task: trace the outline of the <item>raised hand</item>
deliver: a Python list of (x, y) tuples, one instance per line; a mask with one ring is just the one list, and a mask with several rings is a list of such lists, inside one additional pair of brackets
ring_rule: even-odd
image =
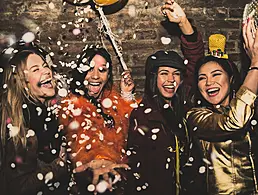
[(134, 82), (132, 78), (131, 74), (129, 70), (124, 71), (121, 75), (122, 76), (120, 85), (122, 93), (123, 92), (132, 92), (134, 88)]
[(251, 67), (252, 65), (253, 64), (258, 64), (258, 31), (255, 31), (255, 32), (252, 30), (254, 25), (254, 19), (252, 18), (250, 18), (246, 21), (244, 21), (243, 26), (243, 31), (244, 47), (246, 51), (246, 52), (250, 58), (252, 62)]
[(182, 8), (173, 0), (167, 0), (165, 4), (161, 8), (162, 14), (166, 17), (167, 17), (170, 22), (177, 23), (179, 24), (185, 20), (186, 20), (186, 15)]

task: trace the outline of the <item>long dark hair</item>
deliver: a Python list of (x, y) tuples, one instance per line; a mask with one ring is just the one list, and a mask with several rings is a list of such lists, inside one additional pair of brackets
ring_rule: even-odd
[(227, 73), (230, 80), (230, 90), (229, 97), (230, 95), (230, 100), (232, 99), (239, 88), (242, 82), (240, 74), (237, 67), (235, 63), (228, 59), (219, 58), (212, 56), (206, 56), (198, 61), (195, 69), (194, 80), (194, 105), (197, 107), (201, 107), (205, 106), (208, 107), (213, 107), (213, 105), (208, 102), (208, 101), (204, 99), (199, 90), (198, 85), (198, 77), (199, 71), (202, 66), (203, 65), (209, 62), (213, 62), (216, 63), (221, 66), (223, 70)]
[[(90, 63), (94, 57), (94, 56), (99, 55), (103, 57), (107, 62), (109, 64), (108, 68), (109, 70), (108, 74), (109, 74), (108, 80), (103, 89), (104, 90), (112, 91), (113, 80), (112, 67), (112, 62), (111, 57), (107, 50), (101, 47), (91, 46), (92, 47), (88, 47), (84, 48), (77, 62), (77, 68), (74, 68), (71, 73), (72, 75), (73, 80), (71, 82), (70, 87), (70, 91), (74, 94), (78, 96), (82, 95), (92, 103), (98, 108), (100, 109), (100, 114), (102, 115), (107, 126), (111, 127), (114, 126), (115, 122), (112, 116), (108, 115), (109, 114), (104, 113), (100, 103), (99, 103), (95, 97), (89, 96), (88, 91), (84, 84), (84, 81), (87, 74), (90, 69)], [(85, 69), (83, 67), (89, 67)], [(79, 92), (83, 90), (83, 93)]]
[[(168, 124), (174, 132), (176, 134), (180, 136), (185, 136), (181, 134), (185, 133), (179, 129), (178, 126), (179, 124), (183, 124), (183, 120), (185, 116), (184, 103), (185, 99), (184, 94), (186, 88), (185, 87), (183, 81), (180, 85), (177, 90), (177, 91), (171, 99), (171, 104), (173, 108), (174, 109), (164, 109), (164, 104), (165, 106), (166, 102), (164, 98), (160, 92), (157, 86), (157, 84), (158, 70), (159, 66), (151, 66), (148, 61), (148, 58), (146, 62), (145, 75), (146, 75), (145, 84), (144, 98), (150, 99), (148, 100), (154, 103), (153, 104), (160, 112), (165, 119)], [(185, 74), (185, 70), (179, 69), (181, 76), (181, 80), (182, 82)], [(167, 67), (171, 67), (170, 65)]]

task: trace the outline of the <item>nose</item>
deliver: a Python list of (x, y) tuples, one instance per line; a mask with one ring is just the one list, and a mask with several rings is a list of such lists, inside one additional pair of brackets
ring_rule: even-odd
[(50, 68), (46, 67), (44, 69), (43, 67), (42, 74), (44, 74), (49, 75), (51, 72)]
[(214, 84), (214, 80), (212, 78), (208, 77), (206, 80), (206, 85), (209, 86), (213, 84)]
[(92, 72), (91, 78), (92, 77), (94, 79), (99, 79), (99, 72), (97, 68), (94, 68)]
[(175, 79), (173, 74), (169, 74), (168, 77), (168, 81), (173, 82), (174, 82)]

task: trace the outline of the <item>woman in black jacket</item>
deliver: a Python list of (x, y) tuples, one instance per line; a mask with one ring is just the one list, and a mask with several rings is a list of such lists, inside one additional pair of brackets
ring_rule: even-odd
[(61, 155), (60, 149), (61, 143), (61, 137), (58, 125), (51, 102), (56, 93), (55, 82), (51, 68), (51, 60), (49, 54), (32, 42), (30, 43), (19, 41), (2, 52), (0, 60), (2, 81), (1, 98), (1, 142), (2, 146), (1, 167), (1, 187), (6, 189), (6, 194), (16, 195), (17, 194), (66, 194), (68, 181), (67, 172), (65, 162), (65, 157)]

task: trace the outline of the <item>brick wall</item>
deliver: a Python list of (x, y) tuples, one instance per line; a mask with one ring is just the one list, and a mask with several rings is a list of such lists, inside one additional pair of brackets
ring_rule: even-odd
[[(86, 44), (104, 44), (113, 55), (115, 80), (118, 80), (121, 72), (121, 68), (110, 43), (105, 37), (101, 36), (98, 30), (100, 18), (88, 6), (78, 7), (68, 4), (64, 4), (61, 0), (0, 0), (0, 43), (2, 38), (10, 35), (14, 35), (19, 39), (27, 30), (36, 33), (38, 42), (43, 46), (54, 53), (54, 60), (61, 71), (65, 72), (70, 69), (62, 66), (60, 62), (69, 62), (76, 60), (76, 56)], [(143, 91), (144, 75), (144, 64), (147, 56), (159, 49), (173, 49), (180, 52), (177, 30), (174, 26), (167, 27), (166, 22), (161, 22), (165, 18), (158, 12), (163, 0), (121, 0), (119, 3), (105, 8), (104, 9), (112, 30), (123, 49), (123, 54), (126, 64), (131, 68), (139, 95)], [(211, 33), (223, 33), (227, 38), (227, 43), (226, 50), (229, 54), (230, 58), (240, 65), (240, 50), (241, 44), (240, 39), (241, 21), (244, 5), (250, 1), (245, 0), (178, 0), (177, 2), (184, 8), (187, 15), (193, 24), (202, 32), (206, 44), (208, 37)], [(171, 39), (170, 44), (164, 45), (161, 40), (162, 37)], [(80, 34), (76, 35), (72, 32), (76, 28), (80, 29)]]

